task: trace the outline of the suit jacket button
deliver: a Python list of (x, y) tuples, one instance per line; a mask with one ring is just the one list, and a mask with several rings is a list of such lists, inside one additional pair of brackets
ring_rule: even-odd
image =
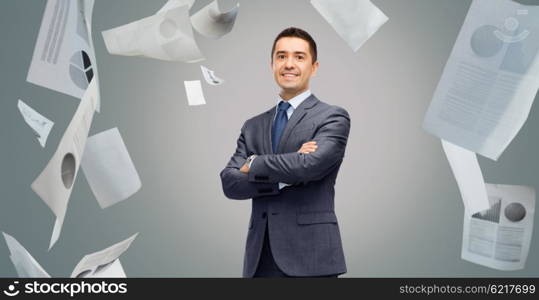
[(262, 218), (265, 219), (267, 215), (267, 213), (265, 212), (262, 214)]

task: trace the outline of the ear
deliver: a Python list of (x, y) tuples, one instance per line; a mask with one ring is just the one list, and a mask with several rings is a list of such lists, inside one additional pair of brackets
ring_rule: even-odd
[(312, 68), (313, 66), (313, 71), (311, 75), (311, 77), (316, 75), (317, 71), (319, 67), (319, 61), (315, 61), (317, 62), (313, 63)]

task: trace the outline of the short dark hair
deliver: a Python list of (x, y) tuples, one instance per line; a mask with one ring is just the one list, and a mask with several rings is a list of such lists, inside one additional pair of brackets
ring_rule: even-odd
[(311, 56), (312, 56), (312, 63), (315, 63), (317, 60), (317, 48), (316, 43), (309, 33), (299, 28), (293, 27), (289, 27), (280, 32), (275, 39), (272, 48), (271, 55), (271, 59), (273, 62), (273, 56), (275, 49), (276, 44), (281, 38), (290, 37), (294, 37), (302, 39), (308, 42)]

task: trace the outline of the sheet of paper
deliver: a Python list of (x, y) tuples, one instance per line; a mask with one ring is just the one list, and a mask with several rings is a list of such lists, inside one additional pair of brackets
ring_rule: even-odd
[(165, 11), (119, 27), (104, 31), (102, 33), (108, 52), (115, 55), (136, 56), (143, 56), (151, 58), (169, 61), (178, 61), (191, 63), (200, 61), (204, 59), (195, 41), (188, 13), (189, 5), (183, 5)]
[(19, 277), (24, 278), (49, 278), (51, 277), (41, 266), (34, 258), (16, 239), (9, 235), (3, 232), (4, 237), (10, 252), (10, 258), (15, 267)]
[[(79, 5), (82, 5), (83, 9), (84, 18), (88, 32), (89, 42), (91, 50), (92, 48), (93, 61), (96, 62), (95, 55), (95, 49), (93, 41), (92, 28), (92, 21), (93, 9), (95, 0), (82, 0)], [(97, 66), (95, 68), (94, 77), (96, 82), (95, 89), (95, 93), (97, 97), (96, 104), (96, 112), (100, 112), (101, 103), (100, 92), (99, 78), (97, 70)]]
[(211, 85), (219, 85), (225, 82), (224, 81), (224, 80), (220, 78), (215, 75), (214, 71), (211, 70), (201, 65), (201, 68), (203, 76), (206, 82)]
[(121, 136), (117, 128), (113, 128), (88, 138), (82, 159), (81, 167), (94, 194), (101, 208), (106, 208), (112, 205), (128, 198), (140, 189), (141, 185), (141, 181)]
[[(111, 263), (118, 260), (119, 256), (125, 252), (130, 246), (134, 239), (137, 237), (138, 233), (125, 240), (103, 250), (84, 256), (75, 268), (71, 276), (73, 278), (87, 277), (95, 275), (99, 275), (100, 271), (104, 269)], [(115, 272), (117, 273), (117, 269)]]
[(117, 259), (112, 262), (98, 267), (94, 273), (88, 272), (79, 276), (79, 278), (83, 277), (84, 278), (127, 278), (127, 277), (119, 259)]
[[(27, 81), (43, 87), (76, 97), (81, 98), (94, 76), (97, 86), (97, 71), (95, 55), (91, 35), (91, 16), (93, 9), (94, 0), (75, 1), (67, 0), (48, 0), (46, 6), (27, 77)], [(99, 99), (95, 110), (99, 111)]]
[(442, 145), (447, 158), (459, 188), (464, 205), (466, 211), (471, 214), (488, 209), (490, 206), (483, 176), (475, 153), (469, 151), (446, 141), (442, 140)]
[(526, 6), (510, 0), (474, 0), (471, 5), (437, 87), (423, 124), (425, 130), (452, 143), (492, 159), (497, 160), (518, 132), (527, 119), (530, 109), (539, 87), (539, 60), (537, 56), (539, 48), (539, 6)]
[(76, 177), (93, 117), (97, 101), (97, 97), (96, 82), (92, 80), (85, 93), (53, 156), (45, 168), (33, 182), (31, 187), (51, 209), (57, 218), (49, 249), (53, 246), (59, 236), (61, 225), (63, 222), (69, 199)]
[(194, 3), (196, 1), (194, 0), (169, 0), (169, 1), (165, 3), (165, 5), (156, 13), (161, 13), (165, 12), (174, 8), (180, 7), (186, 5), (188, 5), (188, 9), (190, 9)]
[(41, 146), (41, 147), (45, 147), (48, 136), (54, 124), (55, 123), (40, 114), (25, 103), (19, 99), (18, 102), (18, 108), (23, 117), (25, 121), (33, 130)]
[(184, 81), (184, 84), (186, 92), (188, 102), (189, 106), (202, 105), (206, 104), (201, 85), (201, 82), (198, 80), (194, 81)]
[(462, 259), (491, 268), (510, 271), (523, 269), (528, 255), (532, 235), (535, 205), (535, 191), (532, 187), (509, 185), (486, 184), (487, 191), (490, 203), (490, 208), (482, 213), (475, 213), (471, 217), (465, 213), (463, 229), (463, 241), (461, 255)]
[(388, 21), (388, 17), (377, 7), (369, 0), (311, 0), (311, 4), (319, 13), (334, 29), (342, 39), (344, 39), (351, 48), (356, 51), (369, 39), (378, 31), (378, 29)]
[(239, 9), (239, 2), (234, 8), (227, 12), (221, 12), (219, 8), (217, 0), (215, 0), (191, 16), (191, 22), (196, 31), (207, 37), (216, 39), (220, 38), (230, 32), (234, 25)]

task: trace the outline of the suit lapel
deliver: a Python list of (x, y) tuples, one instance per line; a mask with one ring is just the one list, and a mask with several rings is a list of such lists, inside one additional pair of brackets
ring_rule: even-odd
[(272, 148), (272, 135), (271, 137), (272, 131), (272, 126), (274, 117), (276, 112), (276, 108), (274, 107), (273, 107), (265, 113), (263, 123), (263, 132), (266, 133), (262, 135), (263, 142), (263, 146), (264, 152), (268, 154), (272, 154), (273, 153)]
[[(283, 150), (288, 140), (289, 135), (290, 135), (294, 128), (304, 117), (308, 113), (309, 109), (316, 105), (319, 101), (312, 93), (308, 98), (303, 101), (294, 111), (291, 117), (288, 121), (285, 128), (280, 140), (279, 147), (278, 145), (277, 153), (282, 153)], [(271, 121), (270, 123), (270, 142), (271, 140)], [(271, 143), (270, 145), (270, 152), (271, 150)]]

